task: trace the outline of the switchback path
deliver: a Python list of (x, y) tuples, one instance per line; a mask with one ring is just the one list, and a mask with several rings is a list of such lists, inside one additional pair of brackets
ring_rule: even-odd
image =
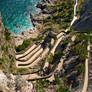
[[(24, 53), (17, 55), (16, 56), (17, 61), (16, 62), (16, 66), (19, 67), (18, 64), (27, 64), (31, 62), (33, 63), (36, 58), (37, 60), (37, 57), (40, 61), (39, 56), (42, 52), (43, 54), (43, 48), (38, 49), (40, 50), (35, 51), (35, 53), (31, 54), (33, 50), (34, 51), (39, 45), (38, 46), (34, 44), (31, 48), (30, 46), (30, 49), (29, 49)], [(31, 74), (20, 75), (25, 79), (28, 80), (33, 80), (43, 78), (41, 79), (45, 78), (49, 78), (50, 82), (52, 79), (53, 78), (55, 77), (53, 77), (55, 72), (58, 71), (60, 71), (62, 68), (63, 63), (64, 59), (65, 58), (61, 58), (59, 63), (56, 68), (53, 72), (46, 76), (39, 76), (37, 73)], [(65, 32), (69, 31), (70, 28), (77, 19), (77, 13), (76, 15), (77, 11), (77, 1), (79, 0), (75, 0), (74, 11), (74, 16), (70, 24), (70, 27), (65, 30)], [(61, 41), (63, 37), (62, 38), (62, 33), (64, 32), (62, 32), (58, 34), (57, 37), (58, 40), (55, 42), (54, 46), (51, 51), (52, 54), (54, 54), (57, 47)], [(32, 59), (31, 57), (29, 62), (28, 60), (27, 62), (25, 61), (21, 62), (21, 60), (24, 60), (24, 59), (27, 60), (32, 54)], [(29, 55), (30, 53), (31, 55)], [(21, 59), (20, 61), (20, 57)]]

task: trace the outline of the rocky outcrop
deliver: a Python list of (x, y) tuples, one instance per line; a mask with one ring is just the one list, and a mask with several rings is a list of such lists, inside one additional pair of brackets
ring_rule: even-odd
[(46, 5), (44, 3), (40, 3), (40, 1), (36, 6), (36, 7), (41, 9), (42, 10), (46, 8)]
[(15, 76), (11, 74), (5, 73), (3, 73), (0, 69), (0, 92), (32, 92), (32, 90), (33, 86), (31, 82), (30, 83), (27, 81), (23, 79), (19, 76)]
[(44, 14), (53, 14), (55, 11), (53, 9), (47, 10), (47, 7), (52, 5), (52, 7), (55, 1), (53, 0), (45, 0), (47, 1), (42, 1), (37, 4), (36, 7), (41, 9), (41, 13)]
[(48, 10), (47, 8), (50, 4), (50, 6), (54, 4), (54, 0), (43, 0), (37, 4), (36, 7), (40, 9), (40, 13), (35, 15), (34, 14), (30, 14), (30, 17), (34, 26), (38, 26), (36, 25), (41, 24), (43, 23), (43, 18), (45, 18), (54, 13), (56, 11), (52, 9)]

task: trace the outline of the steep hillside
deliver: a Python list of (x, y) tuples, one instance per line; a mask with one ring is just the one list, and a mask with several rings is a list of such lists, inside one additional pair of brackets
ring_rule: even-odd
[(76, 31), (84, 31), (91, 30), (92, 32), (92, 0), (84, 0), (84, 1), (80, 15), (80, 17), (78, 21), (74, 24), (74, 27)]
[(15, 61), (14, 56), (15, 56), (14, 45), (14, 41), (10, 35), (11, 34), (8, 30), (4, 28), (1, 18), (1, 15), (0, 17), (0, 69), (6, 72), (12, 72), (13, 71), (15, 66), (14, 61)]

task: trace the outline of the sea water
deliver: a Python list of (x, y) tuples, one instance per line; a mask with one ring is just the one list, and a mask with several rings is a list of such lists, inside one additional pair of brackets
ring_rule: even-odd
[(27, 30), (32, 29), (34, 28), (31, 21), (30, 17), (30, 13), (34, 13), (35, 14), (39, 13), (40, 10), (35, 7), (36, 4), (42, 0), (0, 0), (0, 11), (2, 16), (2, 20), (5, 27), (13, 33), (17, 34), (21, 34), (20, 33)]

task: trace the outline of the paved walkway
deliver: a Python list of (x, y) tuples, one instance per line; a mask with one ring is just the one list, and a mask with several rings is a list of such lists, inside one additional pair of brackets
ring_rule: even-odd
[(82, 91), (83, 92), (87, 92), (88, 84), (88, 67), (89, 57), (90, 45), (90, 43), (87, 48), (88, 52), (88, 57), (85, 61), (85, 74), (84, 85)]

